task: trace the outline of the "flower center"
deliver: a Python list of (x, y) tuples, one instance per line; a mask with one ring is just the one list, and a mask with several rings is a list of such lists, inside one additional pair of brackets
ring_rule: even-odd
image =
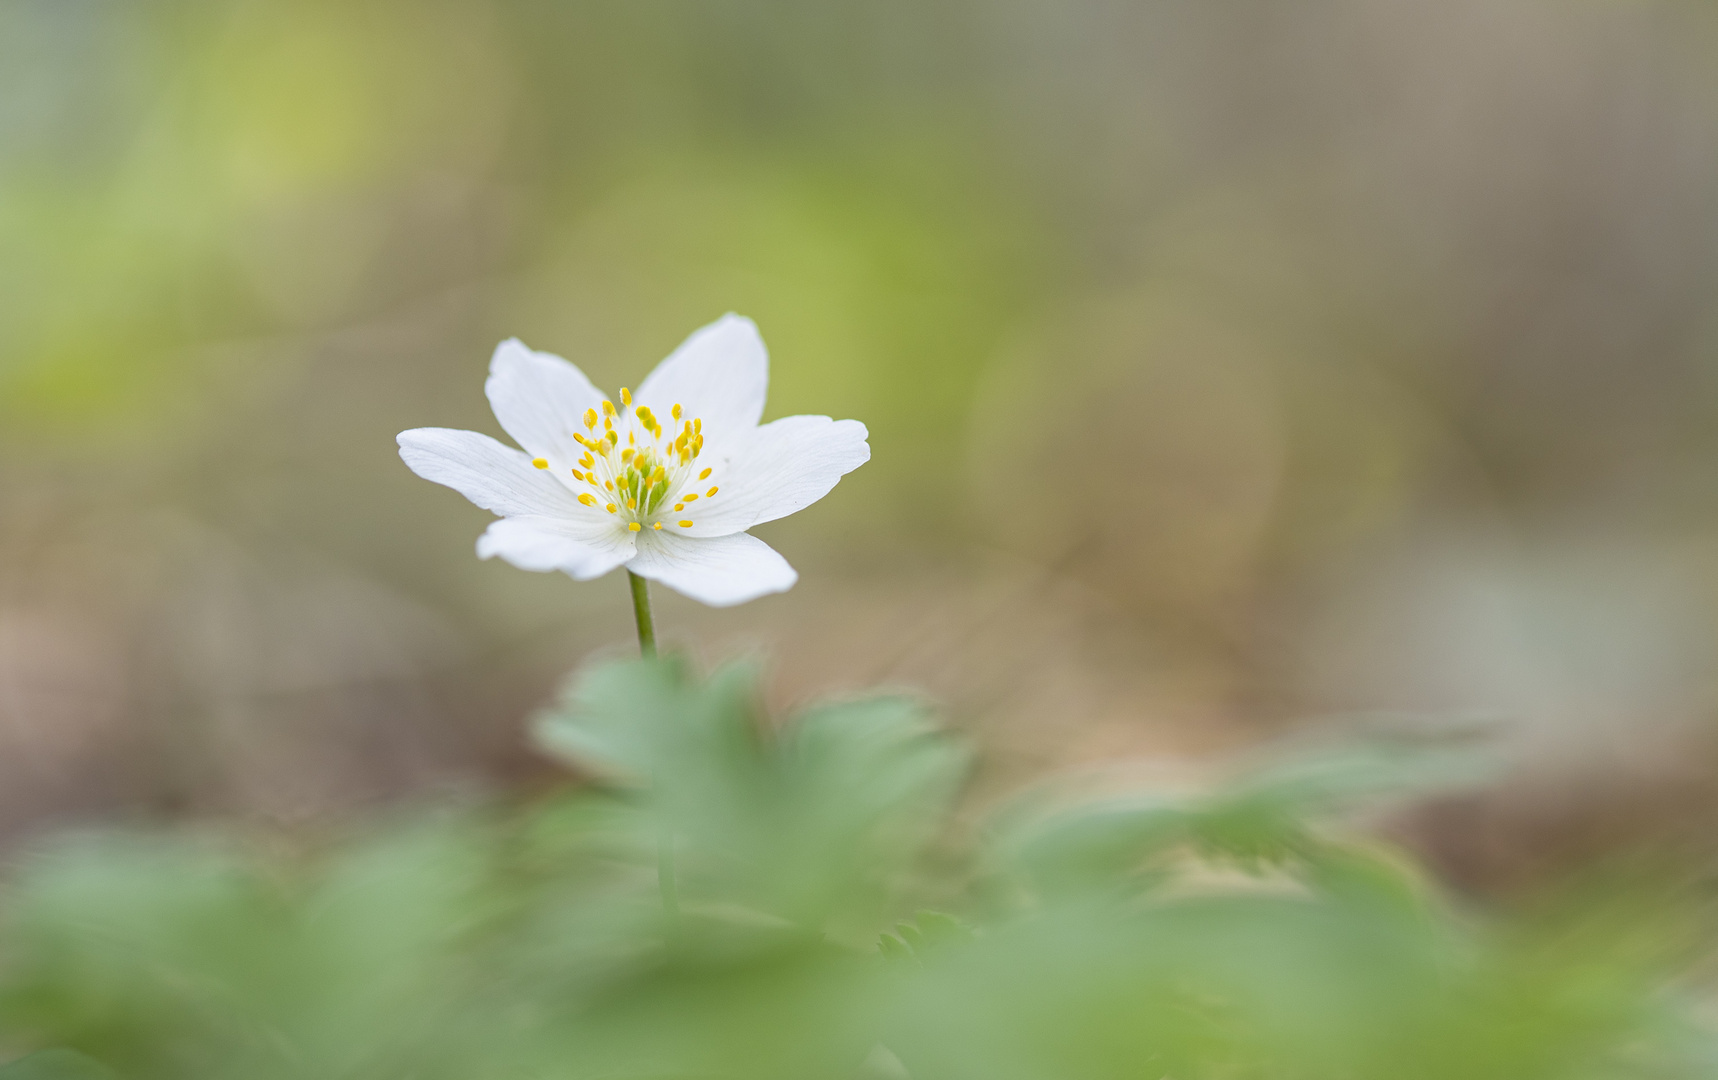
[(633, 407), (628, 389), (620, 389), (621, 407), (605, 399), (600, 410), (588, 409), (583, 418), (588, 433), (575, 433), (574, 438), (586, 449), (572, 473), (575, 479), (593, 490), (579, 494), (579, 501), (588, 506), (600, 506), (634, 533), (646, 528), (660, 530), (670, 523), (683, 529), (694, 526), (687, 507), (696, 501), (715, 497), (720, 489), (712, 484), (701, 496), (695, 488), (708, 481), (714, 469), (697, 465), (704, 443), (701, 418), (683, 418), (682, 406), (674, 404), (669, 428), (646, 406)]

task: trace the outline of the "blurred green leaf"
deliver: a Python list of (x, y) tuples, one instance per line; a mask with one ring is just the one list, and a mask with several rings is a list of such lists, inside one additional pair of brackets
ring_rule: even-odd
[(897, 923), (893, 933), (884, 932), (879, 938), (878, 947), (883, 956), (892, 960), (910, 959), (942, 946), (971, 939), (974, 933), (972, 928), (954, 916), (926, 909), (916, 913), (912, 922)]
[(996, 820), (996, 850), (1006, 874), (1016, 875), (1042, 895), (1089, 895), (1095, 890), (1133, 892), (1169, 881), (1172, 860), (1189, 854), (1224, 859), (1251, 867), (1297, 862), (1328, 881), (1370, 882), (1401, 894), (1414, 892), (1397, 870), (1320, 838), (1316, 827), (1337, 813), (1473, 785), (1492, 773), (1493, 759), (1479, 748), (1360, 742), (1316, 747), (1258, 766), (1229, 785), (1203, 795), (1175, 797), (1145, 793), (1045, 809), (1041, 794), (1025, 797), (1004, 809)]
[(71, 1051), (63, 1050), (46, 1050), (28, 1056), (0, 1067), (0, 1080), (111, 1080), (114, 1074), (94, 1060)]
[[(883, 698), (816, 707), (775, 726), (757, 712), (756, 670), (735, 665), (703, 678), (678, 659), (603, 665), (583, 673), (538, 728), (543, 745), (609, 780), (499, 812), (420, 810), (316, 846), (269, 846), (231, 834), (127, 834), (64, 840), (21, 862), (6, 893), (0, 932), (0, 1033), (15, 1045), (65, 1047), (140, 1080), (320, 1080), (326, 1076), (602, 1080), (781, 1079), (905, 1073), (917, 1080), (1065, 1080), (1401, 1077), (1411, 1080), (1572, 1080), (1708, 1076), (1714, 1040), (1664, 988), (1690, 955), (1712, 948), (1697, 905), (1634, 886), (1571, 893), (1562, 906), (1516, 915), (1453, 912), (1406, 857), (1345, 827), (1335, 812), (1472, 777), (1456, 760), (1359, 745), (1256, 768), (1231, 785), (1178, 801), (1139, 795), (1068, 808), (1020, 800), (991, 829), (965, 841), (951, 803), (965, 760), (910, 700)], [(999, 868), (1017, 889), (997, 906), (990, 878), (914, 877), (931, 843), (977, 845), (969, 863)], [(682, 904), (669, 914), (658, 890), (662, 838), (672, 837)], [(940, 907), (902, 916), (934, 880)], [(36, 1055), (11, 1069), (77, 1058)]]
[(538, 743), (558, 757), (634, 785), (640, 802), (681, 849), (682, 888), (694, 908), (704, 896), (726, 896), (811, 926), (873, 908), (932, 833), (962, 774), (965, 756), (934, 732), (917, 703), (886, 698), (817, 707), (773, 729), (756, 711), (755, 670), (731, 665), (700, 681), (681, 660), (667, 658), (602, 666), (579, 676), (558, 708), (537, 725)]

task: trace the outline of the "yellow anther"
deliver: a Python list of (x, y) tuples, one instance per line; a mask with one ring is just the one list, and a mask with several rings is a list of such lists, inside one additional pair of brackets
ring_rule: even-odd
[(589, 428), (594, 429), (598, 421), (598, 414), (594, 408), (588, 408), (584, 414), (585, 425)]
[(706, 493), (706, 497), (713, 497), (718, 492), (719, 488), (713, 485)]
[(691, 493), (683, 496), (683, 501), (686, 502), (696, 501), (699, 496), (695, 493)]
[(650, 483), (654, 485), (663, 481), (666, 477), (665, 469), (661, 466), (657, 466), (650, 477)]
[(693, 526), (694, 522), (688, 519), (683, 519), (678, 522), (679, 527), (688, 528)]
[(618, 444), (619, 435), (611, 429), (606, 434), (605, 438), (612, 444)]
[(693, 423), (695, 432), (702, 434), (701, 433), (701, 418), (694, 418)]
[(707, 479), (711, 474), (713, 470), (710, 468), (705, 468), (699, 475), (698, 479), (701, 480)]
[(578, 496), (578, 502), (587, 506), (596, 506), (596, 499), (588, 493), (583, 493)]
[(636, 532), (641, 531), (642, 526), (637, 522), (629, 522), (628, 527), (629, 531)]
[(605, 416), (603, 420), (604, 426), (606, 431), (612, 431), (613, 427), (613, 422), (611, 418)]
[(662, 530), (663, 526), (661, 522), (657, 522), (653, 524), (653, 529), (658, 530)]
[(682, 406), (677, 403), (672, 406), (671, 413), (674, 420), (679, 421), (682, 415)]
[(629, 431), (627, 438), (629, 446), (634, 445), (635, 441), (635, 437), (633, 433)]
[(637, 509), (637, 502), (636, 498), (630, 497), (627, 500), (627, 505), (628, 509)]
[(605, 479), (604, 484), (605, 489), (609, 491), (613, 491), (614, 487), (613, 482)]
[(539, 469), (546, 469), (550, 466), (546, 458), (538, 457), (532, 460), (532, 464)]
[(640, 405), (635, 411), (638, 418), (648, 426), (653, 426), (653, 411), (647, 406)]
[(617, 512), (617, 508), (614, 503), (610, 503), (606, 505), (606, 511), (612, 514)]
[(588, 469), (594, 465), (594, 456), (588, 452), (580, 459), (581, 466)]
[(673, 509), (677, 512), (684, 511), (684, 503), (677, 503)]
[(632, 448), (621, 451), (621, 462), (629, 462), (636, 452)]
[(580, 470), (576, 469), (571, 470), (573, 476), (577, 479), (583, 479), (584, 477)]
[(620, 390), (619, 395), (623, 405), (631, 405), (631, 396), (627, 388), (623, 387)]
[[(602, 402), (602, 411), (605, 416), (611, 416), (615, 414), (615, 407), (611, 401), (604, 399)], [(622, 395), (623, 403), (627, 400), (623, 389)]]

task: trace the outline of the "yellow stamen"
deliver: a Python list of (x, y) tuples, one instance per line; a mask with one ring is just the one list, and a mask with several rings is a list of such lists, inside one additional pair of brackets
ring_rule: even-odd
[(705, 468), (699, 475), (698, 479), (701, 480), (707, 479), (711, 474), (713, 470), (710, 468)]
[(606, 439), (612, 444), (618, 444), (618, 434), (612, 430), (609, 430), (606, 434)]
[(573, 476), (577, 479), (584, 479), (583, 473), (577, 469), (572, 469), (571, 471)]
[(642, 526), (637, 522), (630, 522), (628, 526), (629, 531), (636, 532), (641, 531)]
[(682, 415), (682, 408), (680, 404), (677, 403), (672, 406), (671, 413), (674, 420), (679, 421)]
[(596, 506), (596, 499), (588, 493), (583, 493), (578, 496), (578, 502), (587, 506)]
[[(602, 411), (605, 417), (615, 415), (615, 407), (611, 401), (604, 399), (602, 402)], [(622, 395), (623, 403), (627, 400), (623, 389)]]
[(630, 496), (627, 500), (627, 505), (628, 509), (636, 509), (637, 505), (637, 499)]
[(612, 431), (613, 427), (612, 419), (608, 417), (604, 417), (603, 423), (606, 431)]
[(532, 464), (539, 469), (547, 469), (549, 465), (548, 461), (544, 458), (539, 457), (533, 459)]
[(694, 431), (701, 434), (701, 418), (694, 418), (693, 424), (694, 424)]
[(598, 421), (598, 414), (594, 408), (588, 408), (584, 414), (584, 422), (587, 427), (594, 429)]
[(620, 389), (619, 395), (623, 405), (631, 405), (631, 396), (627, 388), (624, 387)]
[(718, 492), (719, 488), (713, 485), (706, 493), (706, 497), (713, 497)]
[(657, 522), (653, 524), (653, 529), (658, 530), (662, 530), (663, 526), (661, 522)]
[(613, 491), (614, 487), (612, 481), (604, 480), (604, 486), (606, 490)]
[(606, 505), (606, 511), (612, 514), (617, 512), (617, 507), (612, 503)]
[(695, 523), (691, 520), (688, 519), (684, 520), (680, 520), (678, 523), (679, 526), (685, 528), (690, 527)]
[(696, 501), (699, 496), (695, 493), (691, 493), (683, 496), (683, 501), (687, 502)]
[(630, 448), (621, 452), (621, 461), (624, 463), (629, 462), (634, 455), (635, 451)]
[(679, 503), (674, 506), (674, 511), (679, 512), (684, 510), (684, 503)]

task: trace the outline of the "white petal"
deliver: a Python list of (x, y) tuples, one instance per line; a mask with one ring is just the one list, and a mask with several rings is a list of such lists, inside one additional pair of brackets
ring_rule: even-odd
[(753, 321), (731, 313), (693, 333), (642, 382), (634, 396), (635, 403), (648, 406), (666, 427), (671, 425), (672, 405), (681, 404), (686, 419), (701, 418), (703, 432), (710, 441), (724, 443), (756, 428), (763, 412), (768, 382), (768, 353)]
[(737, 449), (725, 467), (718, 467), (706, 483), (719, 487), (717, 496), (688, 503), (683, 516), (696, 522), (685, 534), (699, 537), (725, 536), (793, 513), (826, 496), (842, 476), (870, 460), (867, 428), (857, 420), (836, 420), (823, 416), (797, 416), (780, 419), (758, 428)]
[(762, 541), (743, 533), (711, 538), (699, 538), (670, 532), (646, 530), (638, 535), (638, 555), (627, 564), (630, 571), (659, 582), (692, 599), (714, 607), (729, 606), (792, 587), (798, 575), (784, 558)]
[(527, 516), (506, 518), (493, 522), (477, 542), (477, 554), (484, 559), (498, 556), (518, 568), (536, 571), (560, 570), (579, 580), (587, 580), (605, 574), (633, 558), (636, 549), (632, 534), (610, 522), (590, 523), (585, 520)]
[(583, 431), (583, 413), (595, 407), (600, 413), (602, 396), (576, 366), (557, 356), (531, 350), (514, 338), (500, 344), (493, 355), (485, 390), (495, 416), (510, 436), (531, 455), (548, 459), (558, 478), (584, 453), (572, 435)]
[(442, 428), (421, 428), (402, 432), (397, 438), (402, 459), (420, 477), (455, 489), (479, 506), (501, 515), (569, 515), (585, 510), (566, 487), (546, 471), (534, 468), (528, 456), (480, 433)]

